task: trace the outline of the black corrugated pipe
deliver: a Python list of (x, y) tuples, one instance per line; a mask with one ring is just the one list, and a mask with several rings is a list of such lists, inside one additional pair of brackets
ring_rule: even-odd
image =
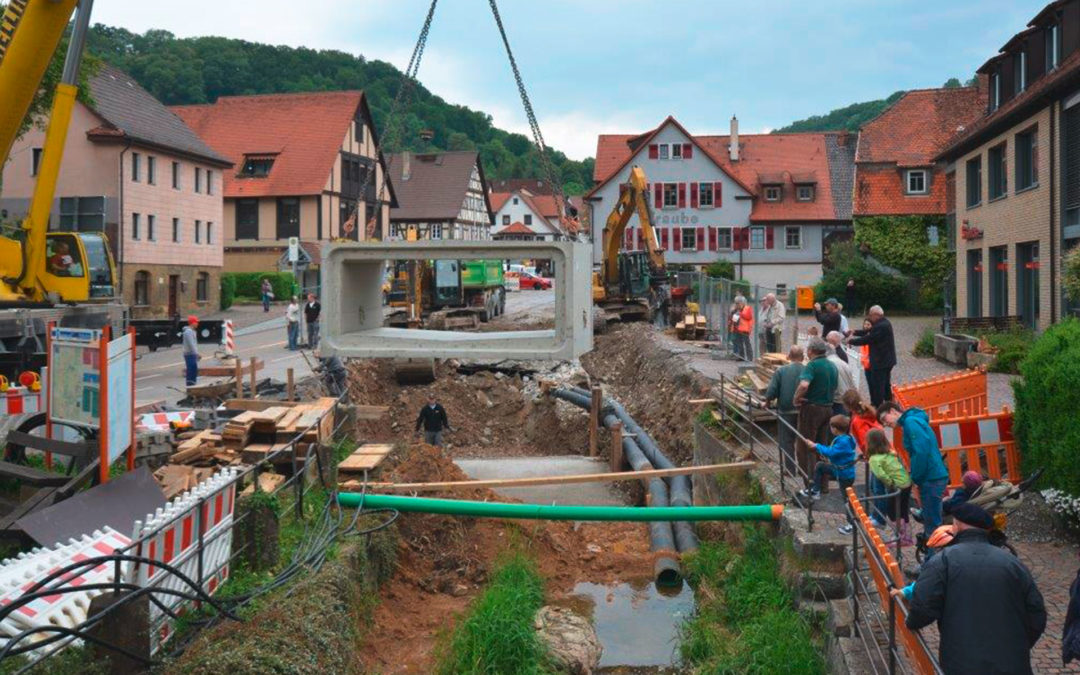
[[(660, 469), (675, 468), (674, 464), (664, 455), (655, 441), (629, 414), (623, 406), (616, 401), (610, 398), (605, 401), (605, 406), (610, 409), (621, 422), (627, 432), (635, 434), (635, 439), (648, 460), (653, 466)], [(672, 506), (693, 506), (691, 482), (689, 476), (672, 476), (667, 479), (670, 493), (670, 502)], [(680, 521), (673, 524), (679, 553), (695, 550), (700, 546), (691, 522)], [(591, 405), (591, 394), (583, 389), (575, 387), (569, 391), (577, 396), (575, 402), (582, 401), (587, 410)]]
[[(652, 522), (649, 527), (650, 533), (650, 551), (678, 551), (677, 545), (680, 541), (686, 544), (693, 540), (694, 546), (690, 550), (696, 548), (696, 539), (688, 523)], [(663, 586), (674, 586), (680, 584), (681, 576), (678, 562), (669, 556), (660, 556), (655, 560), (654, 569), (656, 584)], [(622, 440), (623, 454), (626, 461), (636, 471), (646, 470), (654, 468), (634, 437), (624, 436)], [(648, 484), (650, 506), (662, 506), (675, 505), (669, 501), (668, 487), (662, 478), (652, 478)], [(555, 389), (552, 395), (572, 403), (586, 410), (591, 409), (591, 395), (587, 396), (575, 391), (563, 389)], [(602, 422), (605, 428), (611, 429), (620, 422), (619, 418), (609, 410), (602, 412)]]

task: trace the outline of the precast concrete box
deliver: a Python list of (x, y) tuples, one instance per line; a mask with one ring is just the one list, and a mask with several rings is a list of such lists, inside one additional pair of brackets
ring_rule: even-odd
[[(322, 303), (320, 350), (323, 356), (335, 355), (344, 358), (406, 358), (533, 359), (567, 360), (576, 358), (592, 349), (593, 322), (591, 280), (591, 244), (584, 242), (451, 241), (326, 243), (323, 247), (321, 267)], [(466, 260), (483, 259), (511, 260), (520, 259), (551, 259), (555, 273), (555, 328), (550, 330), (487, 332), (480, 333), (392, 328), (383, 326), (382, 284), (388, 261), (397, 260), (433, 260), (438, 259)]]

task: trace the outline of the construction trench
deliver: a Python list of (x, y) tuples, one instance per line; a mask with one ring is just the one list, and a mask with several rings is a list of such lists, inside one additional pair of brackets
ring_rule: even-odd
[[(348, 362), (350, 397), (363, 404), (389, 406), (389, 414), (381, 421), (356, 421), (357, 442), (395, 444), (394, 451), (369, 481), (389, 483), (425, 483), (476, 479), (476, 466), (489, 465), (499, 477), (515, 461), (545, 467), (547, 462), (571, 462), (575, 473), (591, 462), (589, 473), (609, 471), (610, 428), (621, 426), (624, 470), (663, 469), (692, 463), (694, 407), (686, 402), (705, 393), (670, 374), (648, 368), (642, 342), (653, 329), (641, 324), (622, 327), (597, 339), (596, 348), (578, 364), (499, 363), (496, 367), (447, 360), (436, 363), (437, 380), (428, 386), (398, 386), (388, 360), (356, 360)], [(698, 548), (698, 532), (717, 532), (723, 524), (674, 521), (635, 522), (619, 519), (607, 522), (459, 517), (442, 513), (403, 513), (393, 528), (396, 546), (393, 574), (379, 585), (361, 623), (354, 672), (423, 673), (435, 671), (440, 640), (485, 587), (495, 563), (506, 550), (521, 549), (535, 560), (546, 585), (546, 604), (576, 610), (592, 622), (602, 649), (597, 672), (669, 672), (678, 666), (678, 638), (681, 621), (693, 614), (694, 594), (682, 578), (679, 556)], [(686, 508), (694, 504), (688, 475), (592, 485), (588, 488), (607, 502), (594, 508), (616, 509), (634, 506)], [(414, 420), (431, 394), (446, 408), (453, 431), (447, 433), (443, 450), (417, 442)], [(224, 624), (200, 637), (178, 663), (177, 673), (214, 663), (212, 653), (238, 629)], [(486, 502), (481, 507), (514, 506), (515, 497), (490, 488), (418, 492), (424, 498)], [(588, 459), (590, 390), (594, 384), (604, 389), (598, 460)], [(539, 489), (530, 502), (572, 506), (583, 502), (578, 484)], [(360, 500), (357, 494), (345, 497), (350, 507)], [(379, 506), (371, 496), (365, 506)], [(752, 517), (770, 519), (760, 511)]]

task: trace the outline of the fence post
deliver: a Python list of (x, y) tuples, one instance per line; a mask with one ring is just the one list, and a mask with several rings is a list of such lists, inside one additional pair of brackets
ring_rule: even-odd
[(777, 428), (777, 437), (778, 459), (780, 478), (780, 484), (781, 494), (785, 494), (785, 468), (786, 460), (783, 445), (780, 441), (781, 433), (786, 437), (788, 434), (787, 430), (784, 428), (785, 422), (778, 410), (776, 414)]
[(200, 589), (204, 588), (204, 559), (205, 537), (205, 523), (204, 514), (206, 503), (206, 496), (200, 498), (197, 506), (198, 512), (198, 545), (197, 568), (197, 582)]
[(901, 495), (899, 490), (894, 497), (894, 507), (893, 511), (894, 519), (894, 526), (896, 529), (895, 535), (896, 561), (899, 566), (901, 564), (902, 556), (901, 535), (900, 530), (901, 526), (900, 511), (900, 507)]
[(751, 410), (752, 406), (750, 393), (747, 391), (746, 398), (746, 402), (747, 406), (746, 410), (747, 422), (747, 431), (749, 439), (749, 448), (752, 455), (754, 454), (754, 434), (753, 432), (755, 423), (753, 419)]
[(589, 445), (589, 456), (595, 458), (598, 454), (598, 438), (600, 422), (600, 410), (602, 406), (602, 394), (600, 386), (593, 386), (591, 389), (590, 412)]
[[(235, 372), (234, 376), (236, 381), (236, 398), (240, 399), (243, 398), (243, 380), (241, 360), (238, 357), (235, 361)], [(254, 398), (254, 391), (251, 396)]]
[(720, 382), (721, 387), (720, 392), (720, 404), (721, 420), (726, 422), (726, 398), (725, 394), (726, 386), (725, 387), (726, 376), (722, 374)]
[(622, 471), (623, 460), (622, 447), (622, 422), (616, 422), (611, 429), (611, 433), (612, 441), (610, 463), (612, 472), (617, 472)]
[(298, 520), (303, 521), (303, 486), (304, 478), (300, 471), (306, 472), (306, 462), (303, 469), (299, 469), (296, 456), (297, 446), (295, 440), (291, 444), (293, 474), (294, 488), (296, 493), (295, 500), (295, 509)]
[(853, 509), (849, 499), (844, 507), (849, 513), (853, 523), (852, 534), (852, 553), (851, 562), (853, 614), (853, 630), (859, 631), (858, 574), (858, 535), (859, 523), (855, 520)]
[(896, 599), (890, 592), (889, 597), (889, 656), (888, 671), (890, 675), (894, 675), (896, 671)]

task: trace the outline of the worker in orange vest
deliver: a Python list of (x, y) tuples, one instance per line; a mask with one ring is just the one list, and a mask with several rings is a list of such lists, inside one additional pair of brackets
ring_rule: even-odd
[[(860, 361), (868, 382), (870, 377), (870, 349), (869, 345), (860, 345)], [(872, 326), (871, 322), (867, 319), (863, 322), (863, 329), (868, 331)]]
[(733, 310), (731, 316), (729, 329), (732, 335), (732, 349), (737, 357), (747, 361), (752, 361), (754, 357), (750, 337), (753, 331), (754, 320), (753, 311), (747, 304), (745, 297), (740, 295), (735, 297)]

